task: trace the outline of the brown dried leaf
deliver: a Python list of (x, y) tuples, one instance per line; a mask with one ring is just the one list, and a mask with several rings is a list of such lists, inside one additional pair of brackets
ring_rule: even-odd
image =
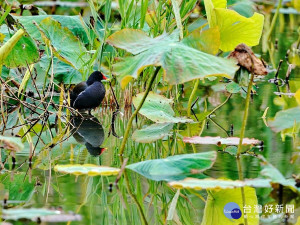
[(267, 75), (268, 73), (264, 61), (256, 57), (253, 52), (248, 46), (244, 44), (241, 44), (237, 46), (234, 51), (232, 51), (228, 57), (229, 58), (235, 58), (233, 59), (237, 60), (238, 64), (239, 65), (245, 68), (251, 73), (252, 71), (252, 63), (253, 65), (253, 71), (255, 75)]

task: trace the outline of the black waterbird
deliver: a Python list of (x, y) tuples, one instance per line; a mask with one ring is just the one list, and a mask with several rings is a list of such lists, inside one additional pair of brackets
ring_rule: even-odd
[(93, 109), (98, 107), (101, 103), (105, 96), (105, 88), (101, 81), (107, 79), (102, 73), (98, 71), (94, 71), (89, 77), (87, 81), (86, 82), (82, 82), (76, 85), (73, 89), (70, 95), (70, 106), (81, 111), (89, 110), (89, 112)]

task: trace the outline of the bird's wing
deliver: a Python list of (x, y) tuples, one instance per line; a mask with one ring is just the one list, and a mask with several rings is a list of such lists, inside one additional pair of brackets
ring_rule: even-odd
[(88, 86), (86, 83), (87, 82), (82, 82), (78, 84), (77, 84), (73, 89), (70, 94), (70, 105), (73, 107), (75, 101), (79, 94), (85, 90)]
[(98, 107), (101, 103), (105, 95), (105, 90), (104, 85), (100, 82), (94, 82), (92, 85), (88, 86), (85, 90), (80, 93), (74, 102), (73, 107), (77, 109), (88, 109)]

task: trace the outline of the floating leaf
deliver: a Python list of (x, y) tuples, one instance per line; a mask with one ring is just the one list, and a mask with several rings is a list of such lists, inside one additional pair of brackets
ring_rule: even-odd
[(249, 46), (254, 46), (258, 44), (262, 33), (264, 18), (263, 14), (254, 13), (253, 17), (247, 18), (230, 9), (226, 9), (226, 1), (221, 0), (204, 0), (205, 8), (210, 28), (218, 27), (220, 32), (221, 42), (220, 49), (224, 51), (229, 51), (234, 49), (239, 44), (243, 43)]
[(82, 42), (66, 27), (62, 27), (60, 23), (48, 17), (41, 21), (39, 26), (36, 24), (42, 35), (44, 40), (49, 47), (51, 47), (54, 52), (54, 55), (61, 60), (77, 69), (81, 69), (85, 63), (89, 62), (89, 56), (87, 55), (87, 51)]
[(34, 208), (28, 209), (21, 208), (17, 209), (12, 209), (4, 210), (2, 211), (2, 215), (3, 219), (9, 220), (13, 220), (28, 219), (37, 222), (37, 221), (48, 222), (59, 222), (76, 221), (81, 220), (81, 216), (76, 214), (67, 214), (61, 211), (57, 210), (53, 210), (41, 208)]
[[(230, 189), (215, 191), (209, 191), (204, 211), (204, 214), (201, 225), (215, 224), (222, 225), (226, 225), (230, 224), (233, 225), (237, 225), (244, 224), (244, 220), (245, 212), (244, 205), (252, 210), (246, 213), (247, 217), (247, 221), (249, 225), (259, 225), (259, 214), (254, 210), (258, 203), (256, 193), (254, 188), (249, 187), (245, 187), (242, 192), (241, 188), (234, 189)], [(233, 214), (232, 211), (238, 209), (240, 212)], [(230, 213), (224, 213), (225, 209), (228, 212)]]
[(68, 173), (76, 175), (82, 175), (95, 176), (100, 175), (105, 176), (116, 175), (119, 173), (120, 169), (111, 167), (94, 165), (92, 164), (82, 164), (84, 165), (76, 164), (70, 164), (66, 165), (56, 165), (54, 168), (54, 170), (62, 173)]
[[(147, 46), (143, 44), (146, 34), (141, 34), (142, 31), (129, 29), (124, 29), (113, 34), (113, 37), (108, 38), (108, 42), (112, 45), (116, 47), (122, 48), (130, 52), (139, 53), (138, 55), (131, 57), (127, 57), (122, 61), (117, 63), (112, 67), (117, 76), (122, 80), (125, 78), (128, 82), (128, 76), (137, 77), (145, 67), (152, 65), (158, 66), (159, 64), (164, 70), (164, 80), (172, 84), (180, 84), (195, 79), (203, 79), (209, 76), (222, 76), (232, 79), (237, 68), (234, 62), (226, 59), (208, 54), (187, 46), (179, 41), (177, 30), (173, 34), (160, 36), (151, 40), (149, 36), (145, 41), (152, 44)], [(127, 41), (127, 36), (131, 38), (128, 40)], [(156, 43), (159, 38), (160, 42)], [(132, 39), (136, 35), (136, 39)], [(129, 33), (133, 33), (130, 36)]]
[(229, 146), (225, 148), (224, 151), (225, 152), (229, 153), (231, 155), (236, 156), (237, 154), (238, 148), (235, 146)]
[(237, 180), (228, 180), (220, 179), (208, 178), (204, 179), (190, 178), (185, 178), (184, 180), (178, 181), (173, 181), (169, 182), (169, 185), (175, 188), (180, 188), (180, 189), (184, 188), (198, 190), (206, 189), (211, 190), (229, 189), (233, 189), (239, 187), (251, 186), (252, 187), (271, 187), (270, 182), (272, 180), (264, 179), (260, 179), (260, 178), (244, 180), (243, 181)]
[(240, 92), (241, 88), (238, 84), (234, 82), (230, 82), (230, 83), (226, 85), (226, 90), (231, 93), (236, 93)]
[(192, 174), (195, 169), (198, 173), (210, 168), (211, 168), (216, 159), (216, 154), (215, 151), (200, 153), (192, 154), (185, 154), (172, 156), (162, 159), (149, 160), (125, 166), (130, 169), (142, 175), (149, 179), (158, 181), (163, 180), (168, 180), (181, 179), (186, 176)]
[[(238, 137), (234, 137), (222, 138), (218, 136), (216, 137), (212, 137), (208, 136), (204, 137), (195, 136), (193, 137), (185, 137), (184, 136), (183, 141), (187, 143), (198, 144), (205, 144), (224, 145), (239, 145), (239, 142), (240, 138)], [(261, 141), (256, 139), (254, 139), (244, 138), (242, 144), (245, 145), (257, 145), (261, 143)]]
[(174, 124), (170, 123), (158, 123), (156, 124), (152, 124), (152, 125), (140, 130), (136, 130), (133, 134), (131, 138), (137, 142), (144, 143), (150, 143), (163, 138), (168, 135)]
[(296, 121), (296, 123), (299, 123), (300, 121), (300, 107), (295, 107), (289, 109), (280, 111), (276, 113), (275, 118), (272, 120), (268, 120), (268, 123), (271, 128), (276, 132), (282, 131), (282, 130), (293, 127)]
[(9, 137), (1, 136), (0, 134), (0, 147), (6, 149), (14, 151), (19, 151), (23, 149), (24, 147), (24, 145), (22, 143), (21, 138), (15, 137)]
[[(175, 113), (172, 108), (170, 104), (174, 101), (165, 97), (161, 95), (156, 94), (150, 91), (142, 107), (139, 112), (141, 114), (145, 116), (149, 119), (157, 123), (180, 123), (193, 122), (193, 120), (181, 117), (175, 117)], [(133, 99), (133, 103), (135, 107), (139, 107), (138, 106), (140, 102), (143, 97), (144, 93), (140, 93), (135, 97)]]

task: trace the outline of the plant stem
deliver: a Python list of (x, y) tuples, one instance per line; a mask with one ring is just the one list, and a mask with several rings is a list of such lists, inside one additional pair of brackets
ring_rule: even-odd
[(138, 106), (131, 116), (128, 122), (124, 136), (124, 138), (123, 138), (119, 152), (119, 153), (121, 156), (124, 152), (125, 147), (129, 134), (130, 130), (132, 126), (132, 123), (139, 111), (143, 105), (144, 101), (145, 103), (146, 98), (150, 91), (153, 83), (161, 67), (157, 67), (153, 75), (152, 75), (148, 84), (148, 86), (142, 99)]
[[(237, 166), (238, 168), (239, 180), (243, 181), (241, 180), (243, 180), (243, 176), (241, 163), (240, 158), (235, 159), (237, 160)], [(241, 187), (241, 193), (242, 197), (243, 207), (244, 208), (246, 204), (245, 193), (244, 187)], [(248, 225), (247, 216), (245, 210), (244, 212), (244, 219), (245, 225)]]
[(194, 96), (195, 96), (199, 83), (199, 79), (197, 79), (194, 84), (194, 87), (191, 94), (189, 98), (187, 109), (187, 116), (190, 117), (191, 115), (191, 108)]
[(231, 98), (232, 94), (231, 92), (230, 94), (225, 101), (212, 110), (209, 114), (209, 115), (206, 116), (208, 117), (214, 113), (214, 112), (220, 108), (226, 103), (227, 103), (227, 101)]
[[(132, 198), (136, 204), (138, 208), (138, 210), (139, 212), (144, 225), (148, 225), (147, 219), (146, 218), (142, 207), (140, 203), (139, 203), (137, 198), (132, 191), (129, 183), (129, 179), (126, 171), (126, 168), (123, 173), (124, 174), (125, 184), (127, 188), (127, 190), (129, 194)], [(124, 157), (120, 156), (121, 158), (121, 162), (123, 162), (123, 158)]]
[(251, 73), (251, 76), (247, 91), (246, 103), (245, 108), (243, 120), (242, 125), (240, 136), (239, 144), (238, 147), (237, 158), (239, 158), (241, 153), (242, 144), (246, 127), (248, 115), (249, 108), (250, 102), (250, 96), (253, 83), (254, 75), (254, 73)]
[(269, 40), (273, 30), (275, 26), (276, 22), (279, 12), (280, 9), (282, 5), (282, 1), (284, 0), (279, 0), (279, 2), (275, 13), (273, 18), (272, 19), (271, 25), (269, 30), (267, 34), (267, 40)]

